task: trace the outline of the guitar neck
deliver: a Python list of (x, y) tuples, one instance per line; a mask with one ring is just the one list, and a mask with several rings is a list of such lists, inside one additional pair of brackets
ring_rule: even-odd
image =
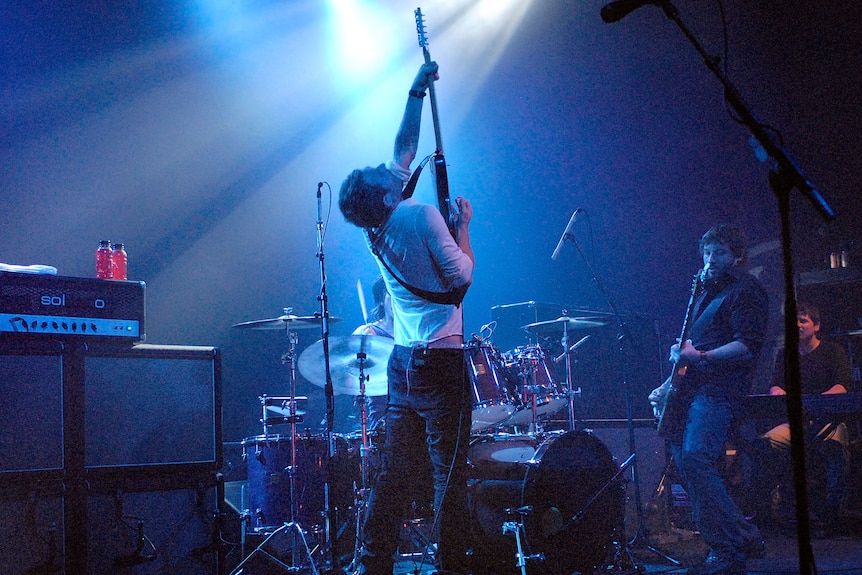
[[(429, 83), (429, 96), (432, 115), (432, 119), (435, 136), (436, 150), (436, 155), (444, 155), (443, 146), (439, 120), (434, 80), (432, 79)], [(426, 65), (432, 61), (427, 47), (423, 47), (423, 54)]]

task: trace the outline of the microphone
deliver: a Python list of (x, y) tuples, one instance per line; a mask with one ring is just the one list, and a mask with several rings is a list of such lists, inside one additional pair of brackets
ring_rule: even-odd
[(614, 0), (604, 6), (601, 10), (601, 18), (606, 23), (613, 23), (619, 21), (630, 13), (647, 4), (653, 4), (657, 2), (646, 0)]
[(558, 243), (555, 248), (551, 257), (555, 262), (558, 258), (566, 239), (570, 236), (571, 229), (578, 218), (579, 214), (583, 212), (583, 208), (577, 208), (573, 213)]

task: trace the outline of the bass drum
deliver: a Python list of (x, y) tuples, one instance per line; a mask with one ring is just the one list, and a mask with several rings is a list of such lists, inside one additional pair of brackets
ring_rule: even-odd
[[(495, 441), (476, 443), (484, 448), (481, 452), (473, 448), (473, 476), (469, 490), (473, 540), (474, 572), (484, 574), (518, 573), (514, 532), (503, 533), (504, 522), (518, 522), (521, 516), (510, 514), (515, 509), (529, 508), (530, 512), (524, 516), (523, 551), (526, 555), (541, 555), (545, 559), (531, 559), (525, 565), (529, 574), (570, 575), (575, 572), (591, 573), (612, 564), (614, 534), (622, 531), (625, 495), (623, 482), (608, 483), (619, 470), (614, 458), (600, 441), (586, 431), (547, 434), (537, 440), (526, 436), (496, 437)], [(532, 442), (537, 443), (532, 457), (524, 462), (520, 453)], [(505, 463), (509, 457), (518, 458), (517, 462)], [(521, 481), (514, 480), (521, 471)], [(485, 455), (492, 456), (490, 461), (485, 460)], [(503, 457), (493, 456), (502, 451)]]

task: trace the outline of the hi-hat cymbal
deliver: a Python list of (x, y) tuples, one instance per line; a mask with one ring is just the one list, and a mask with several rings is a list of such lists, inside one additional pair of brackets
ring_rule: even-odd
[[(394, 346), (394, 340), (385, 337), (366, 335), (353, 335), (329, 338), (329, 360), (334, 394), (359, 395), (359, 360), (356, 355), (361, 352), (366, 354), (362, 371), (369, 378), (365, 383), (365, 395), (370, 396), (379, 396), (388, 394), (387, 377), (387, 369), (388, 359)], [(298, 362), (299, 369), (303, 376), (316, 386), (325, 387), (326, 381), (323, 340), (319, 340), (304, 350), (300, 355)]]
[(536, 334), (546, 334), (559, 333), (565, 330), (569, 330), (584, 329), (600, 327), (606, 324), (607, 320), (597, 317), (573, 317), (563, 316), (556, 319), (538, 322), (529, 324), (522, 327), (525, 331)]
[[(297, 329), (307, 329), (319, 327), (321, 323), (321, 317), (318, 313), (311, 316), (298, 316), (290, 314), (287, 314), (274, 318), (250, 321), (234, 324), (233, 328), (253, 330), (274, 330)], [(329, 323), (338, 323), (341, 318), (329, 317)]]

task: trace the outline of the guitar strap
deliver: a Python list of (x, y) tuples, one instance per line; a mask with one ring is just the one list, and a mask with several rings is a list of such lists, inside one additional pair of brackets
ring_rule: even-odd
[(408, 283), (397, 274), (387, 263), (377, 247), (377, 241), (379, 236), (370, 228), (366, 228), (365, 231), (368, 236), (369, 243), (374, 254), (379, 260), (387, 271), (406, 289), (416, 296), (432, 303), (447, 305), (460, 305), (466, 294), (468, 286), (457, 287), (447, 292), (432, 292), (419, 288)]
[(433, 154), (423, 159), (411, 175), (402, 193), (402, 199), (407, 199), (413, 196), (420, 175), (424, 167), (433, 155)]

